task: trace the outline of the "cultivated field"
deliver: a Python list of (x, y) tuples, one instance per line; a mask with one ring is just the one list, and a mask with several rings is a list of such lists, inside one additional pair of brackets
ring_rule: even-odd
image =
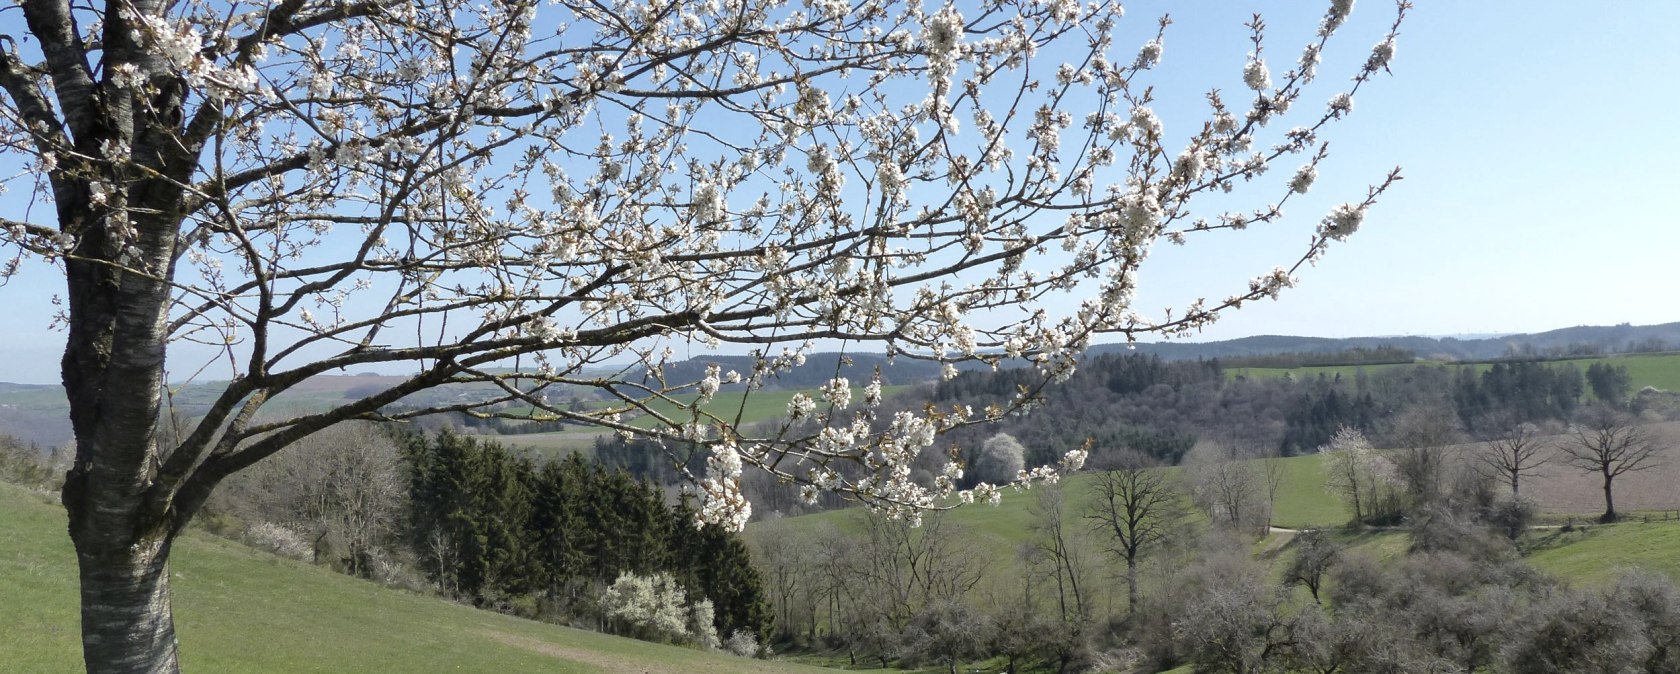
[[(1655, 434), (1663, 448), (1663, 456), (1651, 469), (1624, 474), (1614, 480), (1614, 493), (1618, 511), (1625, 513), (1637, 511), (1671, 511), (1680, 509), (1680, 421), (1648, 425), (1647, 430)], [(1543, 467), (1535, 477), (1524, 479), (1522, 491), (1539, 502), (1545, 512), (1552, 514), (1594, 516), (1603, 512), (1602, 477), (1563, 464), (1554, 448), (1552, 463)], [(1553, 446), (1569, 440), (1568, 436), (1557, 436), (1547, 439)]]

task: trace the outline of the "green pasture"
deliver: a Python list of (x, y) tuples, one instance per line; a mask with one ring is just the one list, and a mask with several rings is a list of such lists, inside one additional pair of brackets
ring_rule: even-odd
[[(518, 619), (364, 581), (273, 556), (207, 535), (188, 534), (176, 545), (171, 574), (183, 670), (228, 673), (304, 672), (409, 672), (696, 673), (704, 674), (822, 672), (819, 668), (786, 663), (748, 660), (692, 649), (659, 645)], [(75, 561), (65, 530), (65, 513), (46, 497), (0, 483), (0, 596), (6, 597), (0, 615), (0, 672), (49, 673), (77, 671), (81, 668)]]
[(1680, 582), (1680, 521), (1672, 520), (1642, 521), (1631, 518), (1618, 524), (1574, 527), (1570, 529), (1542, 529), (1531, 532), (1529, 561), (1544, 570), (1562, 577), (1590, 584), (1611, 582), (1629, 569), (1638, 568), (1661, 573)]
[[(1647, 386), (1669, 391), (1680, 391), (1680, 353), (1654, 353), (1650, 354), (1633, 354), (1549, 361), (1549, 364), (1572, 364), (1584, 372), (1587, 367), (1595, 363), (1607, 363), (1627, 368), (1634, 392)], [(1347, 365), (1292, 368), (1234, 368), (1227, 370), (1227, 375), (1234, 377), (1277, 378), (1288, 376), (1298, 379), (1318, 376), (1352, 378), (1362, 369), (1368, 374), (1413, 365), (1409, 364), (1377, 364), (1373, 365)], [(1420, 361), (1417, 365), (1445, 365), (1451, 367), (1475, 367), (1477, 372), (1483, 372), (1491, 368), (1491, 362), (1453, 363), (1429, 361)]]

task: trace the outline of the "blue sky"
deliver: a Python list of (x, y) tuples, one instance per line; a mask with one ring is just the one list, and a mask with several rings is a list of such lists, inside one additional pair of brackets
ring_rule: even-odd
[[(1673, 300), (1680, 220), (1672, 203), (1680, 193), (1680, 131), (1680, 45), (1671, 32), (1680, 22), (1680, 3), (1446, 2), (1419, 2), (1403, 30), (1394, 74), (1358, 97), (1355, 116), (1330, 139), (1334, 157), (1315, 193), (1336, 190), (1348, 195), (1387, 166), (1402, 165), (1405, 176), (1351, 241), (1338, 247), (1281, 299), (1233, 314), (1204, 334), (1205, 339), (1223, 339), (1256, 334), (1358, 335), (1529, 332), (1581, 324), (1660, 323), (1680, 320), (1680, 305)], [(1198, 287), (1208, 270), (1257, 264), (1278, 253), (1271, 238), (1168, 266), (1150, 278), (1144, 299), (1174, 287)], [(1383, 3), (1362, 0), (1355, 11), (1368, 21), (1386, 9)], [(1268, 11), (1268, 23), (1281, 30), (1292, 18)], [(1243, 3), (1260, 11), (1275, 3)]]
[[(1222, 298), (1249, 278), (1297, 256), (1313, 225), (1331, 204), (1363, 196), (1364, 186), (1400, 164), (1405, 176), (1348, 242), (1337, 246), (1277, 302), (1262, 302), (1228, 316), (1196, 339), (1227, 339), (1261, 333), (1329, 336), (1530, 332), (1574, 325), (1680, 322), (1680, 305), (1672, 297), (1680, 244), (1680, 128), (1680, 44), (1672, 35), (1680, 20), (1680, 2), (1654, 1), (1609, 3), (1421, 0), (1404, 26), (1394, 70), (1358, 96), (1354, 116), (1327, 134), (1332, 153), (1312, 194), (1282, 226), (1200, 241), (1184, 249), (1161, 245), (1145, 270), (1137, 308), (1154, 311), (1199, 297)], [(1140, 32), (1165, 8), (1176, 12), (1156, 85), (1168, 134), (1174, 134), (1175, 108), (1198, 113), (1202, 94), (1211, 85), (1238, 92), (1247, 15), (1261, 11), (1272, 30), (1268, 51), (1275, 75), (1294, 57), (1322, 10), (1321, 2), (1139, 3), (1128, 3), (1128, 18)], [(53, 270), (35, 267), (0, 290), (7, 323), (0, 342), (0, 381), (55, 383), (62, 336), (48, 329), (61, 281)], [(1345, 36), (1325, 55), (1324, 80), (1348, 75), (1386, 24), (1392, 5), (1378, 0), (1360, 0)], [(20, 215), (27, 193), (16, 189), (0, 198), (0, 210)], [(1311, 94), (1301, 104), (1321, 105)]]

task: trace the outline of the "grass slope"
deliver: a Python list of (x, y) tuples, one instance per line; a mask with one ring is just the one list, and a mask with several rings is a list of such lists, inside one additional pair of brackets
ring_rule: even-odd
[[(208, 672), (543, 672), (562, 673), (694, 672), (702, 674), (816, 672), (829, 670), (785, 663), (756, 661), (637, 641), (518, 619), (380, 586), (269, 555), (223, 540), (189, 533), (176, 545), (172, 571), (175, 610), (184, 670)], [(66, 536), (64, 511), (39, 496), (0, 482), (0, 639), (0, 672), (17, 673), (77, 671), (81, 668), (75, 560)]]
[(1644, 522), (1631, 520), (1615, 525), (1579, 527), (1571, 531), (1553, 530), (1534, 533), (1536, 540), (1529, 561), (1541, 569), (1565, 578), (1590, 584), (1609, 583), (1633, 567), (1666, 575), (1680, 582), (1680, 520)]

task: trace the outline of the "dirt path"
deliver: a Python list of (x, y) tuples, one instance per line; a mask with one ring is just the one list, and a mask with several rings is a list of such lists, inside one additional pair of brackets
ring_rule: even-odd
[(615, 661), (601, 653), (578, 648), (564, 647), (534, 638), (490, 629), (480, 630), (480, 635), (495, 642), (563, 660), (578, 663), (612, 674), (649, 674), (650, 670), (629, 665), (621, 661)]

